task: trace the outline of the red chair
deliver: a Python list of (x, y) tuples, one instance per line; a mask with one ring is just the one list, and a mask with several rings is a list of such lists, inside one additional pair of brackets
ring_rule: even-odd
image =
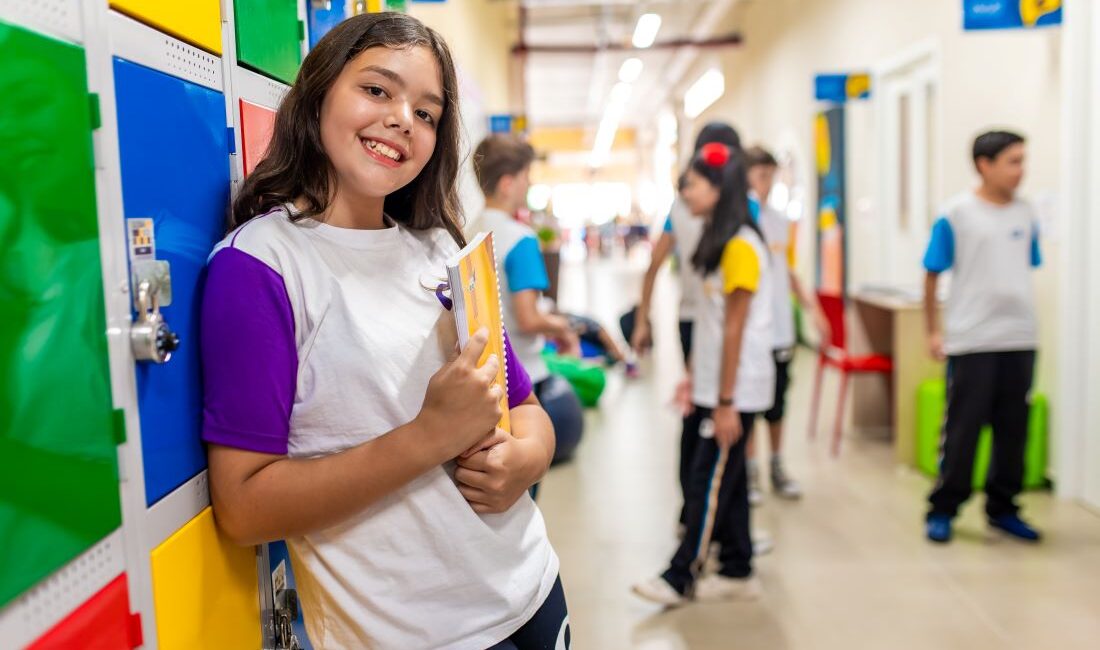
[(831, 329), (831, 339), (820, 346), (811, 410), (809, 435), (811, 439), (816, 436), (821, 388), (825, 369), (828, 365), (841, 371), (841, 383), (831, 450), (834, 456), (839, 455), (842, 432), (844, 410), (849, 378), (851, 373), (873, 373), (884, 374), (891, 378), (893, 370), (893, 361), (891, 356), (875, 354), (863, 356), (849, 356), (846, 345), (845, 310), (843, 298), (818, 292), (817, 297)]

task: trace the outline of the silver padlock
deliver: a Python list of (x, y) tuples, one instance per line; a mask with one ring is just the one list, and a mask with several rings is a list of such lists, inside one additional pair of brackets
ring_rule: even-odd
[(160, 312), (158, 296), (159, 283), (146, 279), (137, 283), (136, 292), (137, 317), (131, 328), (131, 345), (136, 361), (148, 361), (160, 364), (168, 362), (180, 343), (179, 337), (170, 329)]
[(279, 589), (275, 598), (275, 626), (276, 648), (280, 650), (301, 650), (302, 646), (293, 631), (293, 625), (299, 616), (299, 606), (296, 590), (292, 589)]

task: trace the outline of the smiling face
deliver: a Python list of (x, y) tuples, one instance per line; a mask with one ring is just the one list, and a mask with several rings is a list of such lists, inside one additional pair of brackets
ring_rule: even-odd
[(432, 51), (424, 47), (401, 49), (374, 47), (365, 50), (346, 64), (322, 102), (320, 114), (320, 132), (322, 145), (334, 171), (335, 195), (348, 200), (380, 200), (414, 180), (429, 162), (435, 149), (437, 128), (444, 114), (444, 94), (441, 67)]

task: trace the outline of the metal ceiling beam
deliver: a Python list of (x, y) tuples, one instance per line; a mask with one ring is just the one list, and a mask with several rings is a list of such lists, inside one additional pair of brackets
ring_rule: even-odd
[(525, 43), (517, 44), (513, 49), (513, 54), (593, 54), (601, 52), (644, 52), (648, 51), (687, 48), (713, 48), (738, 46), (744, 42), (741, 33), (735, 32), (724, 36), (699, 40), (687, 38), (658, 42), (647, 48), (637, 48), (629, 44), (610, 43), (605, 45), (591, 44), (541, 45)]

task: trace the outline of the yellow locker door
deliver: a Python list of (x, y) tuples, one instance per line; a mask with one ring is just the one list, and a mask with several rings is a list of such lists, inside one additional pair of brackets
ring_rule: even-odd
[(149, 25), (218, 55), (222, 55), (221, 21), (219, 0), (110, 0), (111, 7)]
[(161, 650), (193, 650), (197, 648), (231, 648), (237, 650), (258, 650), (261, 646), (261, 630), (256, 555), (253, 547), (240, 547), (233, 544), (216, 530), (211, 507), (207, 508), (151, 552), (151, 557), (157, 636)]

